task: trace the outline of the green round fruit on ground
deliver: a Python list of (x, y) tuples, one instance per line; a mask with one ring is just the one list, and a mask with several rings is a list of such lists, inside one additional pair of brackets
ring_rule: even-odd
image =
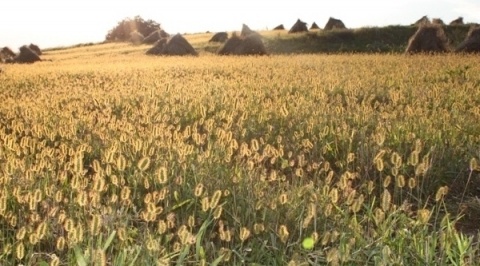
[(314, 245), (314, 241), (313, 238), (309, 237), (308, 237), (303, 240), (302, 245), (304, 249), (313, 249)]

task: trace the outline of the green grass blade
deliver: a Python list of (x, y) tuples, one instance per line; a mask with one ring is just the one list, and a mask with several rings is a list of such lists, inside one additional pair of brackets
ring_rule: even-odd
[(221, 256), (214, 260), (210, 265), (211, 266), (215, 266), (220, 265), (218, 264), (222, 262), (225, 255), (221, 255)]
[(78, 266), (87, 266), (87, 263), (83, 253), (82, 252), (78, 246), (77, 245), (74, 249), (76, 260)]
[(106, 251), (112, 242), (116, 234), (116, 230), (114, 230), (110, 235), (106, 241), (103, 247), (103, 251)]
[(138, 250), (132, 261), (133, 262), (130, 262), (129, 266), (133, 266), (137, 265), (135, 263), (138, 258), (139, 255), (141, 251), (141, 249), (137, 247)]
[(180, 254), (178, 259), (176, 265), (179, 266), (185, 265), (184, 261), (188, 254), (190, 250), (190, 245), (185, 245), (183, 249)]

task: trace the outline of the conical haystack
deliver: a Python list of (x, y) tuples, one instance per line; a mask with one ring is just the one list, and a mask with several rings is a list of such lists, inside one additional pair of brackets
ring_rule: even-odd
[(455, 52), (477, 53), (480, 53), (480, 26), (476, 26), (471, 28), (470, 29), (465, 40), (460, 44), (458, 46), (455, 50)]
[(267, 54), (267, 52), (260, 35), (256, 33), (254, 33), (244, 37), (240, 36), (240, 37), (234, 34), (230, 37), (218, 51), (218, 54), (223, 55), (263, 55)]
[(217, 53), (221, 55), (234, 55), (236, 54), (236, 50), (242, 42), (243, 41), (235, 32), (219, 49)]
[(443, 25), (441, 26), (445, 25), (444, 21), (442, 19), (438, 18), (433, 18), (432, 20), (432, 24)]
[(275, 30), (285, 30), (285, 28), (283, 24), (281, 24), (279, 25), (272, 29)]
[(38, 48), (40, 47), (36, 45), (31, 43), (28, 47), (38, 55), (42, 55), (42, 52), (40, 48)]
[(0, 50), (0, 62), (3, 62), (12, 61), (13, 59), (16, 55), (10, 48), (6, 47), (5, 47)]
[(426, 25), (420, 26), (416, 32), (409, 40), (408, 45), (406, 49), (406, 53), (436, 53), (447, 52), (450, 50), (448, 46), (448, 40), (442, 27), (438, 25), (429, 24), (431, 25)]
[(313, 22), (313, 23), (310, 28), (310, 30), (314, 30), (319, 29), (321, 28), (315, 23), (317, 22)]
[(154, 46), (147, 50), (146, 54), (149, 55), (162, 55), (163, 51), (164, 48), (167, 42), (167, 38), (163, 38), (155, 42)]
[(429, 18), (427, 16), (423, 16), (423, 17), (419, 19), (413, 24), (411, 25), (414, 26), (419, 26), (426, 25), (431, 23)]
[(20, 53), (13, 58), (13, 62), (12, 60), (11, 63), (33, 63), (41, 60), (37, 53), (36, 53), (29, 48), (29, 47), (25, 45), (19, 48), (20, 52)]
[(217, 42), (224, 43), (228, 38), (228, 33), (226, 32), (218, 32), (214, 34), (209, 41), (210, 42)]
[(242, 55), (263, 55), (267, 54), (266, 49), (264, 45), (260, 35), (258, 34), (252, 34), (250, 35), (245, 37), (240, 45), (237, 49), (237, 54)]
[(148, 35), (148, 36), (144, 38), (143, 43), (148, 44), (153, 44), (163, 38), (168, 38), (169, 36), (170, 35), (163, 30), (156, 30)]
[(168, 40), (165, 46), (164, 50), (164, 54), (169, 55), (193, 55), (195, 56), (199, 54), (196, 51), (191, 45), (182, 35), (178, 34), (177, 34)]
[(464, 25), (463, 18), (464, 17), (458, 17), (458, 18), (450, 22), (449, 25), (454, 26), (460, 25)]
[(130, 40), (133, 44), (137, 45), (141, 44), (144, 40), (144, 36), (139, 32), (138, 31), (134, 31), (130, 33)]
[(245, 24), (243, 24), (242, 27), (241, 34), (239, 34), (243, 37), (245, 37), (251, 34), (256, 33), (256, 32), (252, 30)]
[(346, 29), (346, 27), (344, 23), (341, 20), (330, 17), (325, 26), (324, 29), (325, 30), (342, 29)]
[(297, 20), (293, 26), (291, 28), (288, 33), (293, 33), (308, 32), (308, 29), (305, 22), (304, 22), (299, 19), (297, 19)]
[(146, 54), (153, 55), (177, 55), (181, 56), (186, 55), (199, 55), (196, 51), (186, 39), (180, 34), (176, 34), (168, 40), (164, 39), (159, 40), (155, 45), (146, 52)]

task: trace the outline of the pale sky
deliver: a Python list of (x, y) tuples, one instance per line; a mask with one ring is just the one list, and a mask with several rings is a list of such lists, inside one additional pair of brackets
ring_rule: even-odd
[(15, 50), (23, 44), (35, 43), (42, 48), (47, 48), (93, 42), (102, 42), (109, 30), (116, 26), (118, 22), (128, 17), (139, 15), (146, 20), (151, 19), (159, 23), (169, 33), (186, 33), (226, 31), (240, 30), (243, 23), (255, 30), (270, 29), (282, 23), (288, 30), (298, 18), (311, 25), (315, 21), (322, 29), (329, 17), (341, 19), (349, 29), (369, 26), (408, 25), (425, 15), (431, 18), (440, 18), (447, 23), (460, 16), (464, 17), (464, 21), (480, 23), (480, 0), (400, 0), (396, 1), (386, 0), (331, 0), (327, 1), (315, 0), (189, 0), (118, 0), (114, 1), (98, 0), (1, 0), (0, 27), (0, 47), (7, 46)]

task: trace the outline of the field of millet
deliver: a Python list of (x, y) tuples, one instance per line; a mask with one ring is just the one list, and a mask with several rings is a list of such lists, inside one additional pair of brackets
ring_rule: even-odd
[(477, 227), (480, 217), (479, 185), (480, 135), (480, 70), (477, 57), (457, 55), (425, 56), (386, 55), (276, 55), (261, 57), (223, 57), (203, 53), (198, 57), (149, 57), (143, 54), (145, 48), (121, 44), (104, 44), (46, 52), (44, 58), (53, 60), (32, 65), (4, 66), (0, 79), (0, 265), (7, 265), (332, 265), (475, 265), (480, 257)]

